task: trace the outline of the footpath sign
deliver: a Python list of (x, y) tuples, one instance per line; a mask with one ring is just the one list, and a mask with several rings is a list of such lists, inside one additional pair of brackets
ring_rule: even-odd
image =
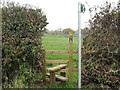
[(79, 34), (78, 38), (79, 36), (78, 41), (78, 88), (81, 88), (81, 13), (84, 13), (85, 11), (85, 6), (79, 2), (78, 3), (78, 28)]

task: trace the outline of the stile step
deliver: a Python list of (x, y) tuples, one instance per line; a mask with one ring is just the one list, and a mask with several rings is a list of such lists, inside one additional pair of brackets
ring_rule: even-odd
[(48, 69), (49, 72), (55, 72), (66, 67), (68, 65), (66, 64), (63, 64), (56, 66)]
[[(67, 81), (68, 79), (68, 78), (63, 76), (57, 75), (55, 75), (55, 78), (62, 81)], [(50, 74), (48, 74), (46, 75), (50, 77)]]

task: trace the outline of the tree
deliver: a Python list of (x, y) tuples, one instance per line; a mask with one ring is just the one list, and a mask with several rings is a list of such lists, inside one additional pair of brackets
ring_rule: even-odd
[(67, 28), (63, 30), (63, 33), (67, 35), (70, 33), (73, 33), (73, 35), (75, 31), (70, 28)]

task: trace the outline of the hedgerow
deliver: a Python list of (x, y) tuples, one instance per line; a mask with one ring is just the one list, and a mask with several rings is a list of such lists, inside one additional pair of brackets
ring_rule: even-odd
[(31, 81), (35, 81), (34, 80), (37, 75), (37, 73), (41, 73), (42, 57), (42, 48), (41, 37), (42, 37), (45, 30), (46, 30), (47, 21), (46, 14), (45, 16), (41, 9), (34, 8), (29, 5), (27, 5), (21, 6), (20, 4), (16, 4), (13, 2), (6, 2), (8, 3), (4, 3), (2, 7), (2, 75), (3, 86), (10, 83), (14, 80), (16, 76), (24, 75), (24, 83), (26, 83), (30, 84)]
[(106, 5), (98, 8), (95, 8), (95, 10), (99, 9), (99, 12), (96, 12), (96, 13), (92, 19), (90, 21), (90, 26), (88, 31), (85, 35), (84, 41), (83, 43), (83, 47), (82, 51), (92, 51), (92, 53), (84, 53), (82, 54), (83, 62), (82, 77), (82, 81), (83, 87), (96, 88), (119, 88), (120, 82), (120, 44), (120, 20), (120, 15), (119, 8), (117, 7), (112, 7), (112, 4), (107, 2)]

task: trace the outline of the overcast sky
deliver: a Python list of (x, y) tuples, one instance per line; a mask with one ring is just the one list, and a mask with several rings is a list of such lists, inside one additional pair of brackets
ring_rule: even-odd
[[(81, 20), (82, 24), (81, 25), (83, 29), (86, 25), (87, 27), (87, 23), (90, 18), (89, 12), (88, 9), (88, 5), (84, 2), (87, 2), (91, 8), (92, 7), (95, 5), (99, 5), (99, 6), (104, 4), (106, 0), (4, 0), (5, 1), (12, 1), (19, 2), (21, 4), (30, 4), (30, 5), (38, 7), (43, 9), (43, 10), (47, 16), (48, 21), (49, 23), (47, 27), (50, 30), (55, 30), (59, 28), (65, 29), (66, 28), (70, 28), (76, 30), (77, 30), (78, 26), (78, 2), (82, 2), (85, 6), (86, 8), (86, 12), (82, 14), (82, 18)], [(107, 0), (108, 1), (115, 2), (115, 3), (119, 0)]]

